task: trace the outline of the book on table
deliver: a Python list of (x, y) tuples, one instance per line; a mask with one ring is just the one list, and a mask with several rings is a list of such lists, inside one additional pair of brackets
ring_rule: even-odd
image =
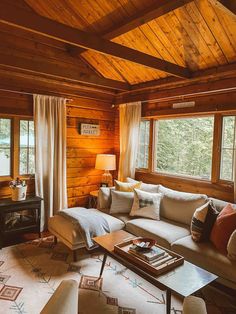
[(131, 245), (129, 249), (129, 252), (134, 255), (150, 263), (156, 261), (165, 255), (166, 253), (164, 250), (158, 247), (154, 246), (152, 248), (148, 249), (142, 249), (135, 245)]

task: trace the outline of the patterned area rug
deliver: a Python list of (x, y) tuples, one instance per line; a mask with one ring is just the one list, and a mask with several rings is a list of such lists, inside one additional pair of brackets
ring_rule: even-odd
[[(64, 279), (74, 279), (78, 282), (79, 288), (79, 314), (107, 314), (144, 314), (165, 313), (165, 292), (156, 288), (143, 279), (121, 265), (114, 260), (108, 257), (102, 279), (98, 281), (97, 278), (100, 269), (103, 256), (98, 252), (92, 254), (83, 249), (79, 250), (78, 255), (78, 260), (76, 263), (72, 262), (72, 254), (63, 244), (58, 243), (55, 247), (51, 236), (42, 240), (38, 240), (6, 248), (0, 251), (0, 313), (9, 314), (13, 313), (18, 314), (34, 314), (39, 313), (59, 284)], [(213, 314), (231, 314), (236, 313), (236, 307), (231, 306), (231, 299), (212, 288), (208, 287), (201, 291), (201, 295), (207, 301), (208, 313)], [(172, 296), (172, 314), (182, 314), (182, 300)]]

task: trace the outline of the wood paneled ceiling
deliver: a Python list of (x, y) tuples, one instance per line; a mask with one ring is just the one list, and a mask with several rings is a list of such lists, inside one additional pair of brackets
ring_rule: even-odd
[[(179, 8), (150, 21), (115, 38), (108, 38), (114, 42), (147, 54), (187, 68), (192, 72), (228, 64), (236, 62), (236, 16), (216, 0), (196, 0), (188, 3)], [(45, 17), (87, 32), (104, 36), (117, 26), (124, 24), (138, 12), (142, 12), (155, 5), (158, 1), (150, 0), (60, 0), (55, 1), (49, 0), (40, 1), (30, 0), (24, 0), (35, 12)], [(166, 77), (170, 74), (112, 56), (94, 51), (82, 49), (81, 57), (105, 78), (126, 82), (133, 85)], [(72, 49), (71, 54), (80, 53), (80, 49), (74, 53)]]

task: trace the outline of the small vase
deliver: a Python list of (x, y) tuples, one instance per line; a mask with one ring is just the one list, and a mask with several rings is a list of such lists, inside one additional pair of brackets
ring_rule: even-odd
[(21, 201), (26, 199), (27, 186), (18, 186), (11, 188), (12, 190), (12, 200), (15, 201)]

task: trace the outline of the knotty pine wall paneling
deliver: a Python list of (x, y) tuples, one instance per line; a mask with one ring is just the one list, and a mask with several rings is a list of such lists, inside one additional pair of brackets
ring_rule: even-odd
[[(90, 100), (80, 99), (75, 99), (71, 104), (67, 106), (67, 183), (68, 201), (69, 207), (76, 206), (87, 206), (89, 194), (90, 192), (99, 188), (103, 171), (97, 170), (95, 168), (96, 153), (107, 153), (112, 154), (116, 151), (114, 150), (115, 122), (115, 111), (112, 109), (110, 104)], [(95, 123), (100, 125), (100, 136), (87, 136), (79, 134), (79, 122), (90, 123)]]

